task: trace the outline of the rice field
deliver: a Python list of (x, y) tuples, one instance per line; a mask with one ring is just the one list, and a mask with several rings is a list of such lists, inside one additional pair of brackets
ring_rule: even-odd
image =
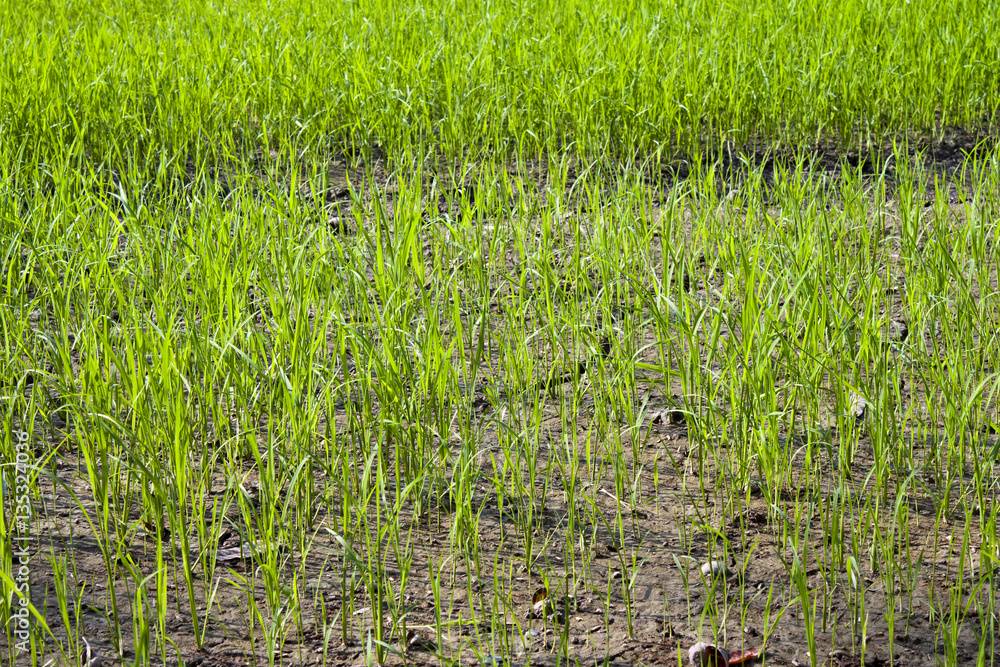
[(998, 295), (1000, 20), (989, 2), (749, 2), (322, 0), (58, 4), (16, 1), (0, 8), (0, 478), (0, 664), (5, 666), (548, 665), (969, 666), (998, 664), (1000, 303)]

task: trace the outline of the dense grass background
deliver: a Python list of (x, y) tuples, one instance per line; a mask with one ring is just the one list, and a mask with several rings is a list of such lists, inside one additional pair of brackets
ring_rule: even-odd
[(53, 160), (86, 153), (96, 159), (157, 161), (184, 151), (234, 152), (284, 141), (301, 148), (379, 143), (393, 155), (430, 144), (456, 152), (478, 147), (505, 150), (575, 148), (582, 151), (683, 149), (750, 139), (800, 141), (824, 136), (852, 142), (912, 128), (928, 130), (947, 124), (981, 125), (995, 116), (1000, 97), (1000, 19), (990, 1), (900, 1), (740, 2), (693, 0), (683, 2), (607, 1), (319, 1), (198, 3), (159, 0), (151, 2), (49, 3), (11, 2), (0, 11), (0, 131), (5, 153)]
[[(631, 636), (665, 639), (632, 593), (651, 571), (666, 581), (661, 620), (678, 628), (676, 642), (739, 637), (745, 617), (761, 624), (760, 643), (785, 630), (781, 651), (846, 647), (862, 656), (880, 632), (879, 651), (915, 627), (947, 666), (995, 655), (1000, 551), (997, 471), (998, 153), (989, 145), (946, 183), (902, 146), (873, 162), (815, 170), (807, 163), (746, 164), (738, 178), (723, 180), (714, 160), (692, 160), (683, 180), (655, 161), (729, 148), (830, 143), (844, 148), (960, 128), (989, 131), (1000, 103), (1000, 19), (988, 2), (303, 2), (9, 3), (0, 10), (0, 292), (2, 459), (14, 458), (8, 428), (29, 432), (35, 459), (35, 603), (49, 627), (36, 626), (35, 659), (79, 655), (88, 640), (129, 665), (172, 663), (231, 627), (245, 631), (238, 648), (263, 663), (302, 664), (302, 650), (321, 644), (324, 663), (356, 659), (327, 651), (365, 641), (369, 664), (408, 650), (411, 628), (433, 638), (440, 661), (516, 655), (535, 585), (562, 599), (586, 600), (607, 631), (619, 611)], [(701, 561), (718, 556), (748, 569), (747, 581), (727, 587), (698, 579)], [(0, 519), (0, 571), (10, 573), (9, 521)], [(0, 618), (7, 622), (17, 600), (1, 585)], [(563, 625), (553, 652), (569, 654), (570, 625)], [(622, 641), (606, 631), (594, 654)], [(748, 528), (751, 509), (767, 520)]]

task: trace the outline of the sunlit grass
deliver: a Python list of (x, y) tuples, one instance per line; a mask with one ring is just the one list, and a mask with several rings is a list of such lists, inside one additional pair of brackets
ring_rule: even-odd
[[(995, 654), (997, 531), (997, 152), (988, 140), (946, 179), (908, 143), (956, 124), (986, 132), (997, 105), (996, 19), (987, 7), (908, 4), (809, 7), (615, 4), (345, 4), (8, 7), (0, 11), (0, 288), (4, 488), (14, 488), (13, 432), (27, 431), (33, 448), (33, 603), (38, 613), (31, 659), (76, 660), (90, 644), (128, 665), (169, 663), (226, 635), (257, 664), (337, 663), (342, 646), (357, 647), (356, 661), (500, 662), (546, 650), (565, 660), (581, 645), (610, 659), (616, 641), (648, 631), (650, 604), (659, 606), (662, 642), (764, 645), (782, 629), (800, 633), (815, 665), (836, 647), (864, 655), (877, 640), (890, 649), (919, 619), (943, 665)], [(813, 164), (799, 147), (818, 143), (874, 154), (874, 170)], [(10, 494), (0, 524), (3, 573), (14, 577)], [(0, 617), (8, 621), (19, 600), (3, 578)], [(711, 560), (726, 564), (726, 577), (699, 574)], [(775, 149), (773, 165), (751, 155), (755, 145)]]
[(484, 148), (514, 156), (544, 150), (621, 155), (740, 147), (748, 141), (793, 144), (826, 140), (854, 146), (907, 130), (938, 131), (953, 125), (981, 126), (994, 119), (1000, 97), (1000, 21), (987, 3), (829, 1), (804, 7), (792, 3), (654, 2), (321, 2), (298, 0), (285, 3), (104, 3), (100, 5), (8, 3), (0, 14), (0, 129), (7, 154), (46, 162), (52, 170), (66, 164), (136, 168), (145, 180), (289, 146), (312, 153), (336, 148), (366, 153), (374, 143), (393, 156), (443, 151), (452, 156)]

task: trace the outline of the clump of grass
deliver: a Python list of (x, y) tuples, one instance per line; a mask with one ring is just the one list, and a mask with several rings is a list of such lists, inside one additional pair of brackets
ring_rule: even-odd
[[(628, 156), (636, 150), (669, 155), (678, 146), (698, 158), (719, 148), (735, 154), (751, 140), (760, 145), (828, 140), (861, 147), (910, 129), (938, 133), (953, 125), (977, 126), (990, 121), (997, 111), (998, 55), (990, 40), (1000, 27), (993, 12), (975, 4), (956, 9), (923, 0), (878, 5), (825, 2), (804, 10), (791, 3), (734, 6), (704, 1), (677, 6), (599, 2), (578, 6), (513, 2), (499, 6), (422, 2), (336, 2), (319, 9), (305, 2), (288, 3), (278, 12), (264, 2), (154, 6), (115, 2), (99, 8), (75, 7), (52, 12), (30, 5), (9, 5), (0, 17), (7, 67), (0, 81), (0, 132), (28, 161), (54, 166), (89, 164), (116, 194), (122, 177), (141, 184), (142, 199), (159, 197), (164, 189), (186, 189), (193, 169), (202, 181), (221, 181), (228, 193), (242, 180), (222, 163), (261, 162), (271, 151), (339, 151), (361, 159), (387, 152), (410, 161), (437, 147), (453, 159), (475, 146), (526, 158), (540, 150)], [(64, 189), (48, 169), (42, 183)]]

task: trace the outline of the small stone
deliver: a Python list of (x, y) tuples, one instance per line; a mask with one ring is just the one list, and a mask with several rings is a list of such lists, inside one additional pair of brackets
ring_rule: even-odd
[(407, 646), (412, 649), (416, 650), (433, 651), (437, 648), (434, 642), (422, 636), (411, 630), (407, 634)]
[(849, 399), (849, 416), (853, 416), (857, 422), (863, 421), (866, 415), (868, 404), (864, 397), (859, 394), (852, 392)]
[(711, 561), (701, 565), (701, 572), (704, 577), (716, 578), (720, 576), (724, 578), (729, 574), (727, 567), (723, 562), (717, 561)]
[(704, 642), (700, 642), (689, 648), (689, 661), (692, 667), (728, 667), (729, 654), (726, 650)]

